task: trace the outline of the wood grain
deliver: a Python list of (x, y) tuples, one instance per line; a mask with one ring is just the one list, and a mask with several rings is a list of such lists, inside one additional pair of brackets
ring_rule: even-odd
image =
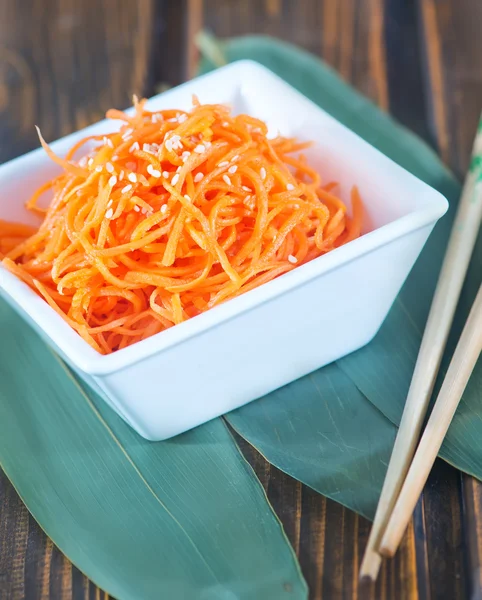
[[(159, 19), (156, 15), (158, 3), (153, 0), (142, 0), (130, 3), (119, 0), (106, 0), (80, 3), (70, 0), (49, 1), (29, 0), (21, 5), (2, 0), (0, 6), (0, 135), (14, 144), (2, 143), (0, 150), (0, 160), (3, 161), (15, 154), (23, 153), (37, 144), (34, 122), (41, 126), (46, 139), (57, 138), (103, 117), (106, 109), (112, 106), (124, 107), (129, 105), (133, 93), (142, 94), (152, 90), (160, 79), (162, 48), (154, 46), (153, 39), (158, 45)], [(28, 5), (29, 27), (25, 27), (25, 14)]]
[(476, 0), (418, 0), (421, 36), (423, 40), (426, 70), (425, 79), (429, 100), (429, 112), (433, 129), (432, 135), (447, 164), (463, 179), (468, 167), (471, 148), (481, 109), (482, 87), (482, 38), (480, 34), (480, 24), (482, 20), (482, 4)]
[(481, 483), (470, 477), (464, 477), (463, 492), (465, 507), (465, 512), (463, 522), (464, 531), (471, 531), (472, 534), (466, 536), (467, 553), (467, 561), (469, 588), (468, 590), (471, 600), (482, 600), (482, 487)]
[[(482, 5), (479, 0), (259, 0), (139, 0), (133, 3), (122, 0), (26, 0), (18, 3), (0, 0), (0, 137), (0, 162), (36, 146), (33, 122), (40, 124), (48, 140), (97, 120), (109, 106), (128, 106), (131, 93), (149, 94), (158, 88), (177, 84), (194, 72), (197, 55), (191, 39), (202, 24), (220, 37), (256, 33), (275, 35), (323, 57), (348, 81), (436, 147), (459, 175), (465, 171), (482, 95), (482, 47), (478, 24), (482, 21)], [(378, 584), (358, 587), (357, 572), (370, 527), (366, 520), (322, 497), (266, 463), (261, 456), (243, 442), (242, 447), (261, 480), (298, 555), (314, 600), (395, 600), (479, 598), (482, 584), (482, 492), (479, 484), (466, 477), (462, 488), (460, 474), (438, 461), (396, 559), (383, 565)], [(0, 474), (0, 600), (95, 600), (107, 598), (56, 549), (32, 519), (5, 477)], [(469, 549), (467, 566), (463, 549), (464, 539)], [(467, 509), (462, 514), (462, 498)]]

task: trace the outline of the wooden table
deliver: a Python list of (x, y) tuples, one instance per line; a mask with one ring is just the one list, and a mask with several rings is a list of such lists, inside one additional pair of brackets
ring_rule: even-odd
[[(196, 53), (192, 44), (193, 34), (203, 26), (220, 36), (263, 33), (279, 36), (323, 57), (348, 81), (428, 141), (461, 178), (467, 167), (471, 143), (482, 101), (482, 3), (478, 0), (203, 0), (47, 0), (0, 1), (0, 163), (38, 145), (33, 125), (40, 123), (46, 139), (53, 139), (97, 120), (109, 106), (127, 106), (131, 92), (150, 95), (163, 85), (175, 85), (195, 73)], [(368, 522), (282, 474), (244, 445), (245, 451), (261, 479), (297, 553), (313, 599), (367, 598), (392, 600), (426, 598), (450, 600), (482, 597), (482, 493), (480, 484), (439, 461), (433, 471), (397, 558), (384, 566), (377, 585), (358, 589), (357, 572), (369, 530)], [(64, 558), (29, 515), (6, 478), (0, 472), (0, 600), (35, 599), (97, 599), (104, 595)]]

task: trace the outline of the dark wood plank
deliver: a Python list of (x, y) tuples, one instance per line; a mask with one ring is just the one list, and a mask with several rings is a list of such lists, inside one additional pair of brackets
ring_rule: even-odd
[(462, 514), (461, 491), (461, 476), (457, 471), (441, 461), (436, 461), (423, 493), (424, 514), (428, 563), (428, 570), (430, 577), (430, 598), (440, 598), (463, 599), (467, 597), (466, 574), (462, 542)]
[(387, 72), (390, 112), (403, 124), (431, 143), (428, 121), (428, 109), (424, 83), (424, 72), (419, 63), (422, 52), (422, 42), (419, 24), (419, 15), (415, 2), (402, 0), (385, 0), (385, 24), (384, 33), (387, 58)]
[(126, 107), (130, 104), (133, 93), (143, 94), (153, 90), (155, 83), (162, 79), (162, 52), (158, 36), (163, 27), (156, 8), (159, 3), (154, 0), (143, 0), (131, 3), (120, 0), (74, 3), (68, 0), (29, 0), (18, 4), (4, 0), (0, 1), (0, 107), (1, 111), (0, 134), (4, 141), (0, 149), (0, 160), (4, 161), (37, 145), (34, 123), (40, 124), (47, 140), (69, 133), (103, 117), (106, 109), (112, 106)]
[(468, 592), (471, 600), (482, 600), (482, 484), (471, 477), (465, 476), (463, 491), (465, 509), (464, 520), (465, 543), (467, 551), (468, 585)]
[(28, 525), (29, 519), (28, 512), (18, 499), (11, 485), (7, 483), (2, 473), (0, 480), (0, 598), (20, 598), (24, 596), (25, 586), (23, 575), (23, 569), (28, 537)]
[(479, 26), (482, 20), (482, 3), (476, 0), (418, 0), (423, 39), (425, 48), (425, 63), (427, 70), (427, 90), (430, 97), (430, 113), (434, 139), (440, 152), (448, 164), (462, 179), (467, 171), (472, 144), (481, 108), (482, 86), (482, 64), (480, 58), (482, 51), (482, 39)]

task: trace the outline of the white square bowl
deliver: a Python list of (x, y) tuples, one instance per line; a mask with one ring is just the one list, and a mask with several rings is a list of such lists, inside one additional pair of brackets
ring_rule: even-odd
[[(162, 440), (178, 434), (262, 396), (367, 344), (376, 334), (437, 220), (448, 210), (446, 198), (383, 155), (267, 69), (251, 61), (239, 61), (151, 99), (148, 106), (151, 110), (171, 108), (189, 109), (193, 92), (204, 103), (230, 103), (236, 112), (245, 112), (265, 120), (271, 132), (316, 141), (307, 157), (326, 179), (340, 181), (342, 198), (348, 202), (352, 184), (358, 185), (367, 213), (367, 232), (360, 238), (239, 297), (157, 335), (108, 356), (99, 355), (68, 326), (38, 295), (4, 268), (0, 266), (0, 293), (41, 335), (49, 345), (141, 435), (149, 440)], [(1, 166), (0, 218), (29, 223), (36, 221), (24, 208), (24, 203), (39, 185), (58, 172), (41, 148)], [(102, 121), (51, 144), (56, 153), (63, 154), (81, 137), (116, 130), (113, 122)]]

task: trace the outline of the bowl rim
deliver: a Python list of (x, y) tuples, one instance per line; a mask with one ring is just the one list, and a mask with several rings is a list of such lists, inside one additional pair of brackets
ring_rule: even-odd
[[(436, 222), (448, 210), (448, 202), (442, 194), (398, 165), (396, 166), (422, 185), (430, 195), (429, 202), (405, 215), (369, 232), (345, 245), (302, 265), (263, 285), (191, 319), (109, 355), (103, 355), (97, 352), (70, 327), (67, 322), (27, 285), (0, 265), (0, 292), (18, 312), (28, 315), (73, 366), (90, 375), (105, 376), (133, 365), (203, 333), (305, 284), (315, 278), (323, 275), (387, 244), (403, 236)], [(174, 92), (190, 88), (201, 80), (221, 78), (229, 73), (250, 71), (278, 81), (295, 93), (304, 102), (309, 104), (342, 127), (347, 128), (329, 114), (267, 68), (252, 60), (240, 60), (198, 77), (166, 92), (154, 96), (148, 100), (153, 101), (161, 97), (167, 98)], [(51, 144), (52, 148), (63, 146), (88, 133), (92, 129), (109, 122), (106, 118), (59, 139)], [(43, 153), (43, 148), (38, 148), (0, 165), (0, 176), (4, 170), (15, 168), (18, 162), (24, 162)], [(393, 163), (390, 159), (363, 139), (367, 145)], [(131, 108), (125, 112), (131, 112), (135, 109)]]

